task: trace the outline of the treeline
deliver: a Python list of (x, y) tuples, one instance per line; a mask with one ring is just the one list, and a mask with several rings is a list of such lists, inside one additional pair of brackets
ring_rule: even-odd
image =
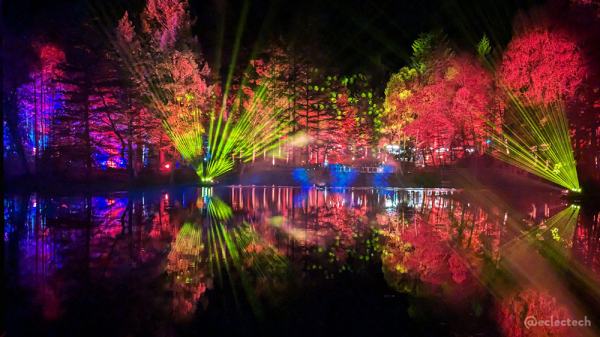
[[(440, 32), (425, 34), (413, 43), (413, 55), (411, 64), (392, 75), (385, 92), (384, 128), (381, 133), (383, 144), (399, 144), (410, 157), (424, 165), (436, 165), (445, 164), (461, 157), (498, 150), (502, 146), (489, 146), (496, 139), (492, 134), (501, 134), (509, 130), (520, 138), (533, 131), (522, 129), (528, 125), (537, 125), (541, 134), (561, 133), (558, 128), (561, 111), (566, 111), (578, 169), (585, 179), (599, 179), (600, 119), (600, 8), (597, 3), (572, 1), (555, 3), (518, 14), (514, 21), (514, 36), (506, 48), (493, 47), (488, 37), (484, 36), (472, 53), (452, 48), (449, 40)], [(539, 144), (524, 138), (523, 143), (532, 144), (528, 151), (536, 158), (551, 147), (558, 147), (562, 144)]]
[(30, 41), (36, 54), (28, 65), (28, 77), (5, 86), (5, 165), (12, 174), (66, 171), (89, 174), (95, 169), (118, 168), (126, 169), (131, 177), (135, 177), (142, 168), (152, 162), (155, 168), (166, 160), (181, 161), (180, 157), (171, 144), (165, 129), (183, 134), (199, 127), (205, 132), (208, 120), (222, 111), (226, 120), (252, 108), (258, 115), (278, 109), (290, 141), (276, 151), (277, 161), (293, 164), (336, 162), (341, 156), (364, 157), (373, 149), (383, 107), (383, 99), (371, 86), (369, 75), (362, 74), (343, 76), (319, 67), (313, 60), (319, 46), (290, 47), (282, 38), (273, 41), (245, 66), (235, 66), (230, 77), (221, 78), (211, 70), (204, 58), (198, 41), (191, 33), (192, 20), (185, 1), (148, 1), (142, 12), (135, 15), (138, 25), (134, 24), (127, 12), (115, 27), (106, 27), (99, 18), (91, 17), (76, 32), (70, 31), (62, 45), (42, 39)]
[[(232, 121), (251, 108), (257, 116), (277, 110), (286, 131), (286, 142), (270, 153), (256, 153), (256, 157), (272, 156), (274, 162), (291, 165), (336, 163), (350, 163), (362, 159), (374, 162), (396, 161), (402, 164), (443, 165), (464, 157), (481, 154), (488, 150), (491, 134), (516, 121), (506, 120), (507, 112), (520, 106), (565, 105), (570, 120), (577, 160), (589, 170), (598, 169), (598, 151), (600, 139), (600, 66), (598, 5), (593, 3), (567, 2), (530, 11), (515, 18), (513, 39), (504, 50), (482, 33), (478, 44), (469, 50), (458, 48), (440, 31), (423, 34), (414, 42), (410, 65), (391, 75), (384, 93), (369, 73), (343, 74), (332, 66), (324, 68), (318, 58), (319, 44), (295, 44), (283, 38), (271, 39), (262, 50), (241, 47), (251, 60), (231, 68), (226, 76), (210, 68), (193, 33), (194, 22), (186, 2), (177, 0), (148, 0), (139, 13), (126, 13), (114, 26), (98, 15), (88, 18), (59, 43), (40, 36), (30, 39), (35, 55), (29, 58), (9, 55), (9, 60), (26, 59), (27, 76), (12, 76), (4, 80), (4, 148), (5, 172), (20, 174), (70, 170), (90, 174), (94, 169), (123, 168), (133, 179), (144, 167), (157, 168), (166, 161), (182, 161), (167, 135), (207, 131), (209, 121), (220, 113)], [(200, 155), (206, 152), (206, 144), (197, 144)]]
[[(131, 177), (135, 176), (152, 155), (169, 149), (157, 122), (148, 115), (132, 85), (128, 75), (122, 71), (116, 54), (92, 20), (80, 26), (78, 31), (66, 33), (62, 45), (41, 37), (31, 40), (33, 54), (25, 65), (28, 72), (27, 76), (16, 74), (4, 82), (4, 164), (6, 175), (50, 174), (61, 172), (70, 175), (90, 175), (94, 169), (120, 168), (126, 169)], [(22, 57), (18, 50), (11, 50), (11, 59)], [(24, 71), (18, 68), (12, 72)]]

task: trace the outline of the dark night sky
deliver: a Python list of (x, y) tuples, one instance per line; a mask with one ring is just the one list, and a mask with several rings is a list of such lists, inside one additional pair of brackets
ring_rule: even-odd
[[(264, 41), (281, 36), (298, 46), (307, 45), (317, 49), (317, 63), (327, 67), (333, 67), (342, 72), (357, 72), (389, 74), (406, 65), (411, 53), (411, 43), (421, 33), (442, 27), (457, 48), (471, 50), (485, 32), (496, 43), (504, 45), (510, 40), (513, 18), (517, 10), (529, 7), (531, 1), (521, 0), (444, 0), (368, 1), (316, 0), (289, 1), (275, 0), (252, 0), (250, 4), (247, 22), (243, 33), (241, 61), (245, 61), (253, 48), (264, 46)], [(32, 36), (42, 36), (51, 41), (64, 42), (65, 36), (78, 31), (78, 27), (91, 13), (102, 13), (108, 24), (116, 22), (127, 9), (132, 13), (140, 13), (145, 0), (88, 1), (64, 0), (39, 3), (32, 0), (17, 0), (4, 4), (3, 13), (6, 47), (11, 39), (23, 41)], [(225, 28), (221, 62), (223, 71), (228, 67), (235, 34), (243, 5), (243, 1), (208, 0), (200, 1), (190, 0), (192, 16), (198, 19), (194, 29), (199, 38), (206, 58), (214, 68), (216, 52), (218, 48), (218, 27), (222, 24)]]

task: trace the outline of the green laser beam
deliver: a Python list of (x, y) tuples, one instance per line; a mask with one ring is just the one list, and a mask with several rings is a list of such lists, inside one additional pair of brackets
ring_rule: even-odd
[(525, 105), (518, 101), (512, 94), (508, 93), (513, 106), (507, 109), (502, 127), (504, 132), (492, 134), (491, 155), (510, 164), (576, 192), (581, 192), (579, 184), (566, 113), (562, 104), (556, 103), (545, 106)]

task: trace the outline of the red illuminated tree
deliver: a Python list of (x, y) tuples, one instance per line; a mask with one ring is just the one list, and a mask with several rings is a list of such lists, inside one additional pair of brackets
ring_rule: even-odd
[(98, 99), (95, 122), (98, 128), (94, 136), (100, 138), (104, 146), (106, 155), (106, 166), (115, 167), (118, 162), (127, 169), (130, 178), (136, 178), (139, 171), (150, 154), (150, 149), (156, 145), (160, 145), (161, 127), (158, 119), (154, 118), (143, 105), (139, 97), (135, 92), (133, 83), (120, 72), (118, 64), (107, 62), (104, 81), (101, 86), (97, 86), (96, 95)]
[[(284, 51), (285, 44), (283, 40), (278, 40), (270, 44), (263, 57), (252, 61), (253, 69), (245, 75), (249, 77), (248, 85), (244, 90), (246, 98), (250, 104), (255, 97), (267, 102), (272, 101), (268, 109), (283, 108), (289, 133), (293, 134), (302, 133), (306, 141), (294, 145), (295, 149), (292, 152), (293, 161), (297, 163), (311, 163), (323, 162), (323, 151), (329, 142), (328, 137), (332, 116), (330, 102), (324, 103), (326, 92), (324, 77), (322, 70), (315, 67), (307, 51), (293, 48), (288, 52)], [(264, 91), (259, 95), (263, 97), (257, 97), (258, 91)]]
[(465, 154), (468, 148), (471, 152), (481, 150), (488, 121), (493, 120), (496, 111), (495, 107), (494, 88), (491, 76), (480, 64), (476, 58), (466, 54), (456, 55), (450, 51), (444, 38), (439, 35), (431, 34), (419, 38), (414, 45), (413, 68), (403, 68), (399, 73), (392, 76), (386, 90), (386, 97), (383, 133), (392, 142), (405, 143), (407, 139), (412, 139), (424, 158), (424, 163), (429, 162), (426, 158), (431, 157), (431, 162), (435, 165), (447, 161), (444, 152), (461, 146)]
[(503, 85), (526, 104), (548, 104), (560, 100), (568, 101), (574, 99), (586, 76), (586, 61), (576, 41), (565, 29), (552, 29), (539, 25), (531, 27), (520, 33), (510, 42), (502, 60), (502, 64), (499, 71), (500, 84)]
[[(294, 76), (293, 60), (284, 49), (283, 41), (280, 39), (271, 43), (264, 52), (264, 56), (250, 61), (251, 67), (244, 72), (244, 77), (240, 84), (242, 88), (235, 97), (235, 101), (232, 105), (240, 105), (238, 112), (247, 111), (257, 117), (261, 115), (279, 113), (287, 124), (287, 135), (295, 133), (297, 126), (294, 122), (295, 113), (294, 98), (294, 92), (298, 89), (295, 85)], [(293, 151), (289, 151), (287, 143), (282, 149), (293, 155)], [(279, 153), (283, 156), (280, 146)]]
[(446, 83), (451, 94), (451, 106), (449, 115), (455, 127), (456, 132), (454, 141), (465, 149), (470, 148), (478, 151), (485, 144), (485, 137), (489, 134), (488, 123), (496, 121), (498, 113), (498, 103), (491, 74), (484, 69), (476, 59), (466, 54), (461, 54), (451, 60)]
[[(241, 83), (242, 89), (237, 97), (243, 107), (247, 108), (257, 102), (260, 104), (254, 108), (270, 110), (275, 109), (283, 111), (284, 120), (289, 136), (300, 133), (306, 137), (291, 138), (290, 146), (295, 150), (289, 151), (295, 163), (314, 163), (337, 162), (341, 155), (346, 155), (350, 158), (355, 151), (362, 157), (372, 141), (375, 128), (379, 125), (378, 116), (383, 107), (369, 85), (369, 77), (361, 74), (346, 77), (318, 68), (314, 59), (309, 56), (310, 50), (287, 47), (284, 40), (278, 39), (270, 44), (261, 57), (251, 61), (251, 67), (245, 74), (247, 80)], [(306, 141), (300, 142), (294, 140), (301, 138)], [(303, 151), (301, 156), (298, 150)]]
[(515, 21), (515, 35), (502, 59), (502, 64), (498, 72), (499, 83), (515, 96), (522, 105), (549, 105), (557, 102), (565, 106), (570, 128), (579, 173), (581, 181), (598, 180), (600, 146), (598, 140), (600, 133), (600, 62), (600, 49), (596, 46), (600, 45), (600, 5), (595, 1), (571, 1), (570, 6), (549, 6), (538, 12), (532, 12), (529, 16), (521, 15)]

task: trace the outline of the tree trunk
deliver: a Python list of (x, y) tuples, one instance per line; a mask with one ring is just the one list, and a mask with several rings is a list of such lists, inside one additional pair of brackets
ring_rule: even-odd
[(174, 181), (175, 168), (173, 166), (170, 171), (170, 183), (171, 185)]
[(38, 171), (38, 122), (37, 101), (37, 80), (34, 74), (34, 169), (36, 176), (39, 172)]
[(163, 146), (163, 141), (162, 132), (159, 137), (159, 170), (165, 160), (165, 158)]
[(89, 97), (88, 93), (85, 98), (85, 111), (84, 109), (85, 117), (84, 115), (85, 121), (85, 134), (84, 134), (86, 145), (86, 181), (90, 183), (91, 177), (92, 160), (91, 141), (90, 132), (89, 109), (90, 104)]
[(246, 163), (247, 162), (243, 161), (241, 167), (239, 178), (242, 178), (243, 176), (246, 165)]
[[(297, 76), (296, 71), (296, 64), (295, 51), (294, 49), (292, 50), (293, 56), (293, 71), (292, 73), (293, 79), (292, 83), (293, 87), (293, 104), (292, 111), (293, 135), (296, 135), (297, 130), (296, 119), (296, 84), (297, 86), (296, 80)], [(293, 166), (297, 166), (296, 159), (296, 150), (295, 146), (292, 146), (292, 160)]]
[[(136, 151), (133, 162), (133, 173), (134, 179), (137, 179), (140, 165), (140, 161), (142, 160), (143, 155), (143, 148), (140, 143), (142, 143), (141, 142), (138, 137), (138, 141), (136, 141)], [(138, 128), (142, 128), (141, 118), (141, 114), (138, 113), (137, 116)], [(128, 96), (130, 105), (130, 109), (133, 109), (133, 106), (131, 104), (130, 96), (129, 98)], [(135, 135), (132, 131), (132, 136), (136, 136)], [(141, 151), (142, 153), (140, 153), (140, 149)]]
[(8, 97), (4, 97), (4, 113), (7, 118), (5, 118), (6, 125), (12, 138), (12, 142), (16, 148), (16, 151), (21, 163), (22, 169), (28, 176), (31, 173), (25, 152), (21, 135), (18, 125), (18, 108), (17, 101), (18, 99), (16, 90), (11, 90)]
[(130, 135), (128, 139), (128, 159), (127, 166), (129, 181), (132, 182), (134, 177), (133, 170), (134, 172), (133, 152), (133, 143)]
[[(310, 136), (309, 125), (309, 91), (307, 86), (306, 89), (306, 129), (307, 135), (305, 136), (309, 137)], [(308, 166), (309, 162), (309, 151), (310, 147), (309, 146), (309, 142), (307, 142), (306, 149), (306, 163)], [(306, 85), (308, 85), (308, 66), (307, 64), (306, 71)]]

